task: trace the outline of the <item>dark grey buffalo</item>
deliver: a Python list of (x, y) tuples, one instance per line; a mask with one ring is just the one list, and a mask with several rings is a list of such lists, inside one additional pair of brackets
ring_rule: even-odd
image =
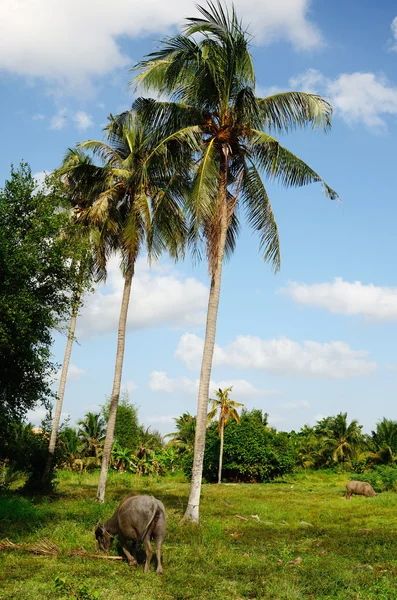
[(137, 543), (142, 541), (146, 556), (144, 572), (148, 572), (152, 556), (151, 539), (155, 540), (157, 563), (157, 574), (162, 575), (162, 546), (166, 533), (166, 514), (164, 504), (153, 496), (130, 494), (124, 498), (111, 518), (102, 525), (98, 523), (95, 533), (100, 551), (109, 551), (114, 536), (118, 535), (122, 549), (130, 565), (137, 566), (136, 558), (129, 553), (126, 542), (132, 539), (135, 543), (134, 554)]
[(366, 496), (367, 497), (372, 497), (377, 495), (372, 486), (368, 482), (364, 482), (353, 480), (346, 485), (346, 500), (350, 500), (350, 499), (353, 494)]

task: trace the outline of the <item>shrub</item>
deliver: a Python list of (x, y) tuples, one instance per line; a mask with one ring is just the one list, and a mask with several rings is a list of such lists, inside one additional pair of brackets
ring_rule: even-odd
[[(242, 411), (240, 423), (230, 422), (225, 429), (224, 434), (223, 479), (231, 481), (260, 482), (269, 481), (292, 471), (295, 463), (295, 451), (287, 433), (278, 432), (267, 425), (267, 415), (263, 414), (261, 410)], [(216, 422), (208, 427), (207, 433), (203, 473), (204, 478), (209, 482), (216, 481), (218, 472), (220, 444)], [(183, 466), (185, 475), (192, 462), (191, 456), (185, 458)]]
[(379, 465), (363, 473), (354, 473), (353, 478), (359, 481), (365, 481), (371, 484), (375, 491), (378, 492), (393, 490), (397, 491), (397, 466)]

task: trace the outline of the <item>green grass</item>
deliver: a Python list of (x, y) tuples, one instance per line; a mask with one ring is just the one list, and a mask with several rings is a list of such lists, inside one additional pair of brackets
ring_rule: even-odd
[[(322, 473), (289, 477), (287, 482), (258, 485), (203, 485), (200, 526), (178, 526), (188, 498), (189, 485), (180, 478), (141, 478), (127, 474), (111, 473), (107, 489), (107, 502), (101, 506), (94, 501), (98, 475), (61, 472), (58, 494), (52, 498), (25, 498), (16, 494), (0, 497), (0, 539), (7, 538), (16, 543), (33, 543), (45, 539), (51, 540), (61, 550), (58, 557), (33, 555), (22, 551), (6, 550), (0, 552), (0, 599), (64, 599), (73, 597), (92, 600), (97, 592), (100, 599), (181, 600), (270, 599), (281, 600), (366, 599), (395, 600), (397, 596), (397, 493), (382, 493), (375, 498), (353, 497), (349, 503), (342, 498), (347, 476)], [(164, 547), (164, 577), (156, 577), (154, 563), (149, 574), (144, 575), (142, 568), (132, 569), (123, 561), (112, 561), (68, 556), (74, 551), (84, 549), (89, 553), (96, 553), (93, 531), (96, 522), (111, 515), (122, 496), (131, 491), (156, 495), (164, 502), (168, 515), (168, 532)], [(55, 577), (63, 578), (66, 582), (55, 588)], [(303, 558), (300, 564), (287, 564), (298, 557)], [(248, 521), (237, 519), (236, 514), (246, 517)], [(260, 521), (253, 519), (250, 515), (259, 515)], [(113, 553), (119, 552), (115, 543)]]

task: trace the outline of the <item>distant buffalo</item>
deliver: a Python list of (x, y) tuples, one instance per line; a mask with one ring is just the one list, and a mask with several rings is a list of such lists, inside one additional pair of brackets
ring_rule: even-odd
[(102, 525), (98, 523), (95, 534), (100, 550), (105, 551), (109, 550), (114, 537), (118, 535), (122, 549), (130, 565), (137, 566), (136, 558), (129, 553), (126, 543), (129, 539), (135, 542), (134, 555), (137, 544), (142, 540), (146, 556), (144, 571), (146, 573), (149, 569), (152, 556), (151, 539), (155, 540), (157, 563), (157, 574), (162, 575), (162, 546), (166, 533), (166, 515), (165, 508), (162, 502), (152, 496), (130, 494), (124, 498), (111, 518)]
[(373, 488), (368, 482), (364, 482), (352, 480), (346, 486), (346, 500), (350, 500), (352, 494), (361, 495), (368, 497), (373, 497), (378, 495)]

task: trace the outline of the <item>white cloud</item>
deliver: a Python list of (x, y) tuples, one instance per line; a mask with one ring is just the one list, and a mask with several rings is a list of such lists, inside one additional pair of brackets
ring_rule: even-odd
[[(149, 268), (145, 259), (137, 260), (135, 275), (133, 279), (130, 306), (127, 322), (127, 329), (139, 329), (160, 326), (165, 324), (177, 326), (197, 325), (205, 323), (205, 310), (207, 305), (208, 291), (205, 285), (193, 278), (184, 278), (174, 269), (166, 269), (162, 267)], [(120, 309), (123, 290), (123, 280), (119, 267), (119, 260), (115, 257), (109, 261), (107, 285), (101, 285), (94, 294), (87, 298), (77, 323), (78, 336), (86, 337), (111, 331), (117, 330)]]
[[(68, 381), (79, 380), (82, 376), (86, 374), (86, 371), (77, 366), (70, 362), (68, 370), (67, 379)], [(61, 375), (61, 369), (59, 369), (56, 374), (55, 377), (55, 382), (59, 382)]]
[(136, 391), (137, 387), (135, 383), (131, 380), (127, 380), (127, 383), (122, 387), (125, 387), (129, 393), (132, 393)]
[[(180, 377), (173, 379), (168, 377), (166, 373), (161, 371), (153, 371), (150, 376), (149, 387), (154, 391), (165, 392), (170, 393), (179, 390), (189, 394), (197, 394), (199, 385), (199, 379), (194, 380), (186, 377)], [(243, 379), (226, 379), (228, 380), (217, 381), (211, 380), (210, 385), (210, 396), (214, 395), (216, 390), (232, 387), (232, 396), (240, 397), (255, 396), (276, 396), (281, 395), (281, 392), (274, 390), (269, 390), (257, 389), (250, 383)]]
[[(131, 65), (133, 60), (123, 52), (118, 39), (157, 34), (163, 36), (186, 17), (195, 13), (194, 3), (183, 0), (170, 0), (165, 3), (158, 0), (115, 0), (111, 3), (106, 0), (1, 0), (0, 5), (0, 21), (3, 25), (0, 40), (0, 69), (30, 78), (43, 78), (52, 84), (59, 86), (67, 93), (83, 92), (88, 90), (92, 79)], [(263, 0), (259, 3), (255, 0), (234, 0), (239, 16), (256, 36), (256, 43), (268, 44), (281, 39), (289, 41), (298, 49), (310, 49), (323, 43), (320, 32), (308, 17), (311, 0)]]
[[(346, 342), (336, 341), (321, 343), (313, 341), (295, 342), (284, 337), (276, 339), (265, 340), (255, 336), (238, 336), (232, 343), (225, 347), (215, 346), (214, 357), (214, 365), (227, 365), (236, 368), (262, 370), (269, 373), (291, 376), (302, 376), (340, 379), (349, 377), (366, 375), (376, 370), (376, 363), (368, 359), (368, 352), (364, 350), (353, 350)], [(183, 361), (189, 368), (197, 368), (200, 364), (203, 348), (203, 340), (194, 334), (184, 334), (180, 339), (176, 352), (176, 357)]]
[(60, 130), (64, 128), (71, 123), (75, 126), (77, 130), (82, 131), (86, 130), (94, 125), (91, 115), (90, 115), (83, 111), (78, 111), (71, 115), (67, 107), (61, 107), (57, 112), (50, 120), (50, 129), (56, 131)]
[(308, 401), (301, 401), (299, 402), (293, 403), (289, 403), (281, 404), (280, 407), (287, 410), (306, 409), (311, 407)]
[(371, 72), (365, 72), (343, 73), (334, 79), (327, 78), (320, 72), (314, 69), (310, 69), (304, 73), (292, 78), (289, 83), (291, 88), (314, 93), (319, 93), (329, 98), (337, 114), (350, 124), (364, 123), (370, 129), (382, 131), (387, 127), (384, 118), (387, 115), (397, 115), (397, 87), (390, 84), (386, 77), (381, 74), (377, 75)]
[(66, 115), (67, 111), (66, 107), (61, 109), (59, 109), (57, 113), (51, 118), (50, 123), (50, 129), (55, 130), (60, 130), (64, 128), (66, 124), (67, 119)]
[(391, 51), (397, 51), (397, 17), (395, 17), (392, 22), (391, 27), (392, 32), (394, 40), (390, 48)]
[(397, 364), (395, 364), (385, 363), (384, 366), (387, 370), (395, 372), (397, 371)]
[(88, 128), (93, 126), (93, 122), (91, 116), (92, 115), (89, 115), (83, 111), (77, 111), (73, 116), (73, 121), (76, 123), (77, 129), (82, 131)]
[(33, 177), (35, 181), (37, 186), (39, 187), (43, 185), (46, 177), (52, 172), (50, 171), (43, 170), (34, 174)]
[(32, 115), (32, 120), (39, 121), (41, 121), (45, 119), (45, 116), (43, 114), (39, 113)]
[(363, 315), (371, 319), (388, 321), (397, 320), (397, 287), (376, 286), (372, 284), (365, 285), (358, 280), (352, 283), (345, 281), (341, 278), (337, 278), (331, 283), (309, 284), (290, 282), (287, 288), (280, 290), (283, 294), (289, 295), (296, 303), (328, 309), (332, 313), (348, 315)]

